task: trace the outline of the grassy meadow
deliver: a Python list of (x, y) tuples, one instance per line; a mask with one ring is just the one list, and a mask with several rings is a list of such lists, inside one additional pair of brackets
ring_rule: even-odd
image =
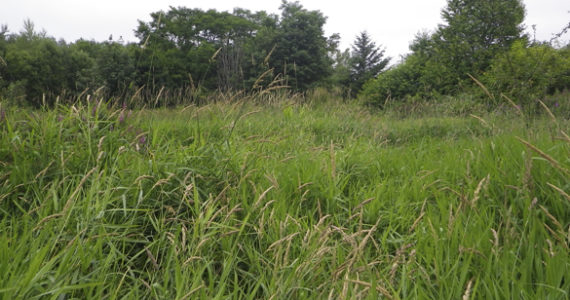
[(0, 299), (569, 299), (570, 282), (570, 123), (567, 116), (544, 110), (541, 116), (530, 118), (508, 104), (491, 112), (473, 106), (393, 107), (380, 112), (358, 104), (304, 99), (276, 101), (271, 104), (233, 99), (201, 106), (131, 110), (95, 101), (84, 101), (68, 106), (33, 111), (4, 107), (0, 122)]

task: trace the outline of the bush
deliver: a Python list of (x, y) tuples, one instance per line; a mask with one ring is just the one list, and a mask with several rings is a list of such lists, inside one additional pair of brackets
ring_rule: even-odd
[(417, 56), (411, 55), (406, 58), (402, 63), (381, 74), (376, 78), (372, 79), (365, 83), (362, 90), (358, 96), (374, 106), (382, 107), (388, 98), (403, 98), (409, 95), (415, 95), (422, 91), (426, 91), (422, 85), (420, 80), (422, 67), (420, 61)]
[(460, 92), (462, 92), (464, 87), (461, 81), (455, 77), (454, 72), (445, 65), (438, 61), (438, 57), (431, 57), (421, 53), (408, 55), (403, 62), (384, 73), (366, 83), (360, 95), (368, 102), (377, 106), (382, 106), (385, 101), (390, 98), (397, 99), (402, 99), (410, 97), (422, 99), (432, 98), (436, 98), (442, 95), (455, 95)]
[(516, 102), (524, 106), (534, 104), (536, 99), (540, 99), (553, 94), (557, 91), (562, 91), (570, 87), (570, 49), (555, 49), (549, 45), (533, 45), (527, 47), (523, 41), (517, 41), (507, 53), (498, 56), (494, 59), (490, 68), (483, 77), (483, 81), (491, 91), (497, 95), (502, 93), (510, 97)]

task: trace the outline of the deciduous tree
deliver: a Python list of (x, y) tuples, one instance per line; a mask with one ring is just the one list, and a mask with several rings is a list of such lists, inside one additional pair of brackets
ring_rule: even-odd
[(273, 65), (278, 73), (285, 75), (288, 79), (291, 87), (298, 90), (305, 90), (328, 77), (332, 72), (332, 59), (328, 56), (329, 50), (329, 40), (325, 37), (323, 27), (327, 20), (320, 11), (310, 11), (306, 9), (298, 2), (291, 2), (283, 1), (281, 7), (281, 17), (275, 41), (276, 49), (271, 57)]
[(509, 50), (513, 42), (522, 38), (524, 29), (522, 25), (525, 14), (525, 7), (521, 0), (448, 0), (447, 6), (442, 10), (442, 17), (445, 23), (439, 26), (433, 37), (438, 55), (437, 60), (443, 64), (456, 80), (448, 84), (456, 84), (462, 80), (468, 79), (468, 73), (477, 76), (483, 73), (489, 66), (494, 57)]

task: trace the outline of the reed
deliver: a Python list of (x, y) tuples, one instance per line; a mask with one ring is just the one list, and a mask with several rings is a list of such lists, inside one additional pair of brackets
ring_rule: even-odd
[[(36, 111), (15, 109), (1, 104), (0, 135), (0, 298), (165, 299), (436, 299), (569, 298), (570, 283), (570, 238), (569, 163), (570, 145), (567, 134), (570, 123), (552, 111), (530, 121), (517, 110), (488, 112), (484, 110), (439, 113), (439, 108), (432, 106), (433, 116), (425, 112), (408, 117), (402, 116), (403, 106), (379, 113), (357, 103), (334, 100), (327, 104), (323, 89), (312, 95), (292, 95), (276, 83), (255, 94), (225, 94), (223, 99), (204, 105), (182, 105), (177, 108), (129, 110), (98, 99)], [(168, 93), (155, 98), (158, 108)]]

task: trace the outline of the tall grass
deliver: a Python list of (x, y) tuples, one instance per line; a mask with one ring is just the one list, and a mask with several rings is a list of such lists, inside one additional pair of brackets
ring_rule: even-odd
[(465, 113), (403, 118), (399, 112), (379, 114), (356, 104), (324, 105), (321, 100), (281, 101), (272, 93), (248, 102), (236, 97), (200, 107), (131, 111), (98, 101), (79, 102), (72, 106), (25, 112), (6, 109), (0, 122), (0, 297), (6, 299), (62, 298), (253, 299), (405, 299), (409, 298), (450, 299), (502, 298), (561, 299), (569, 298), (570, 188), (570, 142), (567, 118), (525, 120), (512, 111), (496, 113)]

